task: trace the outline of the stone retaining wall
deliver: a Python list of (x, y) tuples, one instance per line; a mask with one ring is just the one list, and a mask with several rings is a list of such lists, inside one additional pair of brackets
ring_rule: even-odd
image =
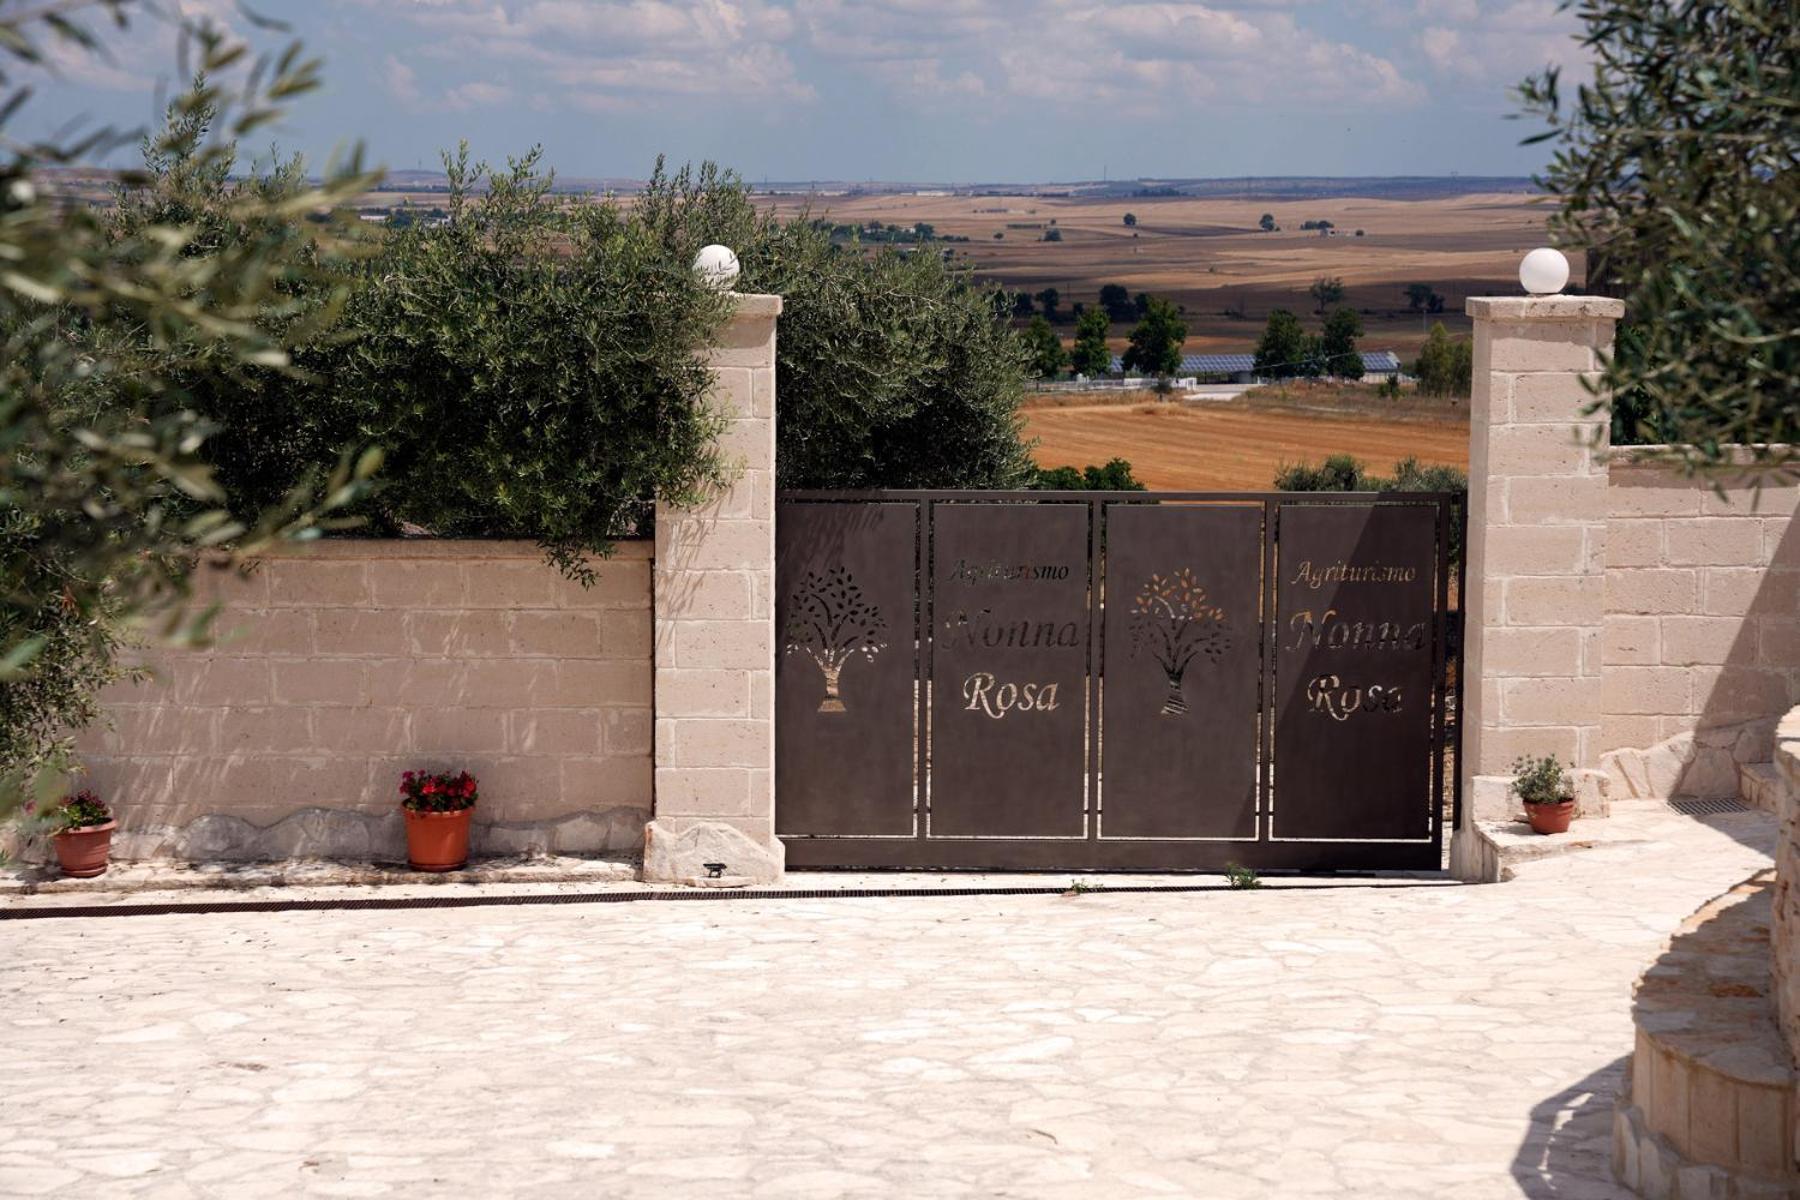
[(1609, 468), (1605, 554), (1602, 759), (1618, 795), (1664, 797), (1673, 795), (1732, 796), (1738, 792), (1738, 764), (1769, 761), (1774, 720), (1800, 699), (1800, 531), (1791, 520), (1800, 503), (1796, 481), (1745, 468), (1729, 474), (1694, 477), (1667, 463), (1633, 460), (1620, 450)]
[(1777, 881), (1773, 901), (1773, 970), (1776, 1000), (1782, 1034), (1793, 1060), (1800, 1064), (1800, 886), (1800, 791), (1800, 708), (1794, 708), (1780, 723), (1775, 734), (1774, 761), (1784, 787), (1780, 789), (1780, 827), (1777, 848)]
[(221, 603), (218, 647), (205, 651), (156, 651), (155, 681), (112, 689), (106, 700), (112, 729), (90, 731), (81, 746), (92, 784), (120, 813), (114, 857), (226, 860), (332, 857), (363, 860), (404, 857), (396, 786), (404, 768), (469, 769), (480, 781), (476, 852), (636, 853), (653, 801), (651, 553), (647, 542), (622, 543), (587, 589), (562, 577), (529, 542), (332, 540), (270, 559), (248, 576), (210, 572), (201, 590)]

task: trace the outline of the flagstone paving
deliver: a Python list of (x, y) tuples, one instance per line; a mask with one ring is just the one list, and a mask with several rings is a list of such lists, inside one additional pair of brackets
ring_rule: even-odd
[(1531, 864), (1507, 885), (1272, 889), (1194, 894), (779, 900), (0, 921), (0, 1034), (7, 1070), (0, 1096), (0, 1195), (210, 1196), (1007, 1197), (1609, 1197), (1610, 1096), (1631, 1043), (1629, 988), (1683, 915), (1767, 863), (1773, 823), (1762, 813), (1693, 819), (1640, 805), (1612, 819), (1636, 823), (1644, 840)]

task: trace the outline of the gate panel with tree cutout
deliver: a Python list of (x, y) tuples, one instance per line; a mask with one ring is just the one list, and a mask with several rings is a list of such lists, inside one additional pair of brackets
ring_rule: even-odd
[(778, 543), (776, 612), (777, 656), (776, 727), (789, 733), (776, 739), (777, 776), (783, 783), (777, 814), (777, 833), (805, 835), (912, 836), (917, 808), (917, 595), (918, 511), (915, 503), (847, 505), (779, 505), (778, 516), (784, 535)]
[(1264, 505), (1151, 505), (1107, 504), (1104, 524), (1106, 565), (1100, 838), (1172, 838), (1253, 839), (1257, 836), (1259, 693), (1261, 683)]

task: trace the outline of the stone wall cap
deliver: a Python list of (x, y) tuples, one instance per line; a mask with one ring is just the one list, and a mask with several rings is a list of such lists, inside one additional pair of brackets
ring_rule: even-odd
[[(1791, 474), (1796, 468), (1795, 460), (1800, 458), (1800, 448), (1773, 442), (1769, 444), (1733, 444), (1720, 447), (1721, 457), (1717, 463), (1697, 466), (1691, 473), (1714, 482), (1725, 472), (1742, 472), (1744, 482), (1753, 482), (1760, 474)], [(1604, 457), (1611, 469), (1658, 470), (1686, 475), (1690, 473), (1682, 447), (1662, 444), (1612, 446)]]
[(1466, 302), (1466, 313), (1474, 318), (1502, 321), (1562, 321), (1584, 319), (1622, 319), (1625, 310), (1623, 300), (1597, 296), (1554, 295), (1549, 296), (1493, 297), (1469, 297)]
[[(278, 543), (268, 548), (262, 557), (334, 560), (448, 559), (465, 561), (514, 560), (546, 561), (543, 547), (534, 541), (511, 539), (440, 538), (425, 536), (397, 538), (322, 538), (310, 541)], [(592, 556), (591, 561), (598, 567), (621, 561), (635, 562), (652, 560), (654, 543), (649, 537), (615, 540), (611, 557)]]
[(734, 315), (740, 317), (778, 317), (782, 310), (783, 302), (781, 296), (769, 294), (748, 294), (735, 292), (729, 294), (734, 306)]

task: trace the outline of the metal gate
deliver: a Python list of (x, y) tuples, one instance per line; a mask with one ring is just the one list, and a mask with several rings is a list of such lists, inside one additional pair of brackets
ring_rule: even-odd
[(885, 492), (784, 492), (777, 510), (776, 821), (792, 867), (1214, 871), (1233, 863), (1260, 869), (1438, 869), (1446, 820), (1446, 758), (1455, 748), (1457, 614), (1451, 610), (1462, 501), (1444, 493)]

